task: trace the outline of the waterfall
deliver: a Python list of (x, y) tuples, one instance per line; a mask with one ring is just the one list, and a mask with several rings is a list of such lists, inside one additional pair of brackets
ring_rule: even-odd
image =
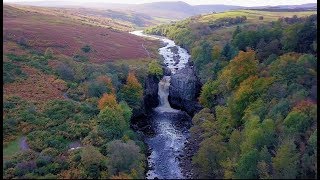
[[(147, 179), (153, 179), (156, 177), (162, 179), (184, 179), (181, 168), (179, 164), (179, 158), (183, 150), (188, 134), (188, 129), (186, 125), (182, 127), (176, 124), (186, 122), (182, 120), (187, 118), (181, 111), (171, 108), (168, 99), (171, 76), (164, 76), (160, 81), (158, 85), (158, 91), (159, 105), (154, 110), (152, 117), (153, 125), (156, 130), (155, 136), (146, 138), (145, 141), (151, 150), (151, 154), (148, 159), (149, 170), (146, 176)], [(135, 31), (130, 33), (140, 36), (152, 38), (161, 40), (166, 46), (159, 48), (159, 54), (164, 57), (164, 62), (174, 75), (177, 70), (184, 68), (190, 57), (186, 50), (180, 47), (175, 45), (174, 41), (171, 40), (164, 37), (147, 35), (143, 34), (142, 31)], [(176, 55), (171, 49), (175, 49)]]

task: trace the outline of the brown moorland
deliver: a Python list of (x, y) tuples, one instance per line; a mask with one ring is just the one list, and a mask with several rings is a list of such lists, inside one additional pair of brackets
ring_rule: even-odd
[(8, 83), (3, 85), (4, 94), (14, 96), (18, 96), (30, 102), (41, 105), (41, 103), (47, 102), (48, 100), (59, 99), (64, 99), (63, 93), (67, 88), (66, 82), (60, 79), (58, 79), (54, 76), (45, 74), (38, 70), (34, 68), (26, 66), (23, 66), (21, 69), (28, 75), (27, 79), (19, 81), (12, 83)]
[[(157, 42), (148, 41), (141, 38), (122, 31), (85, 24), (80, 21), (66, 17), (59, 16), (51, 13), (46, 14), (43, 8), (40, 12), (26, 10), (26, 8), (21, 9), (15, 6), (3, 5), (3, 24), (3, 42), (10, 41), (19, 42), (24, 41), (31, 48), (43, 54), (48, 47), (52, 48), (55, 54), (63, 54), (72, 57), (75, 55), (84, 55), (88, 57), (91, 62), (100, 63), (121, 59), (135, 59), (148, 57), (148, 54), (142, 45), (148, 47)], [(87, 54), (80, 49), (86, 45), (89, 45), (91, 49)]]

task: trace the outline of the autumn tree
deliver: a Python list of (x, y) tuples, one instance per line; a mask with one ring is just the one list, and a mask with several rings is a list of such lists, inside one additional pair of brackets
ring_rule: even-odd
[(98, 103), (98, 106), (100, 110), (102, 110), (106, 107), (108, 107), (112, 109), (115, 109), (116, 108), (118, 104), (117, 103), (116, 98), (114, 94), (109, 94), (105, 93), (100, 99)]
[(239, 88), (235, 91), (234, 95), (230, 98), (228, 103), (230, 107), (233, 118), (235, 118), (239, 122), (243, 115), (244, 115), (244, 111), (247, 107), (247, 106), (258, 98), (260, 94), (263, 94), (267, 89), (273, 81), (273, 78), (259, 78), (256, 76), (250, 76), (249, 78), (240, 83), (240, 84)]
[(130, 108), (131, 108), (134, 110), (138, 110), (141, 108), (141, 104), (143, 96), (143, 88), (141, 84), (139, 82), (135, 75), (132, 72), (128, 74), (127, 80), (125, 85), (121, 88), (120, 93), (120, 99), (126, 101)]
[(249, 77), (249, 76), (257, 74), (258, 62), (255, 58), (255, 52), (252, 50), (250, 50), (246, 52), (240, 51), (238, 55), (233, 59), (230, 62), (222, 71), (221, 76), (218, 78), (222, 80), (223, 81), (229, 89), (233, 89), (238, 86), (241, 82)]

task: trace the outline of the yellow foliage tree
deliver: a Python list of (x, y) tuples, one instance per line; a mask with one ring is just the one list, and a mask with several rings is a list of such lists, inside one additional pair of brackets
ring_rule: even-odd
[(98, 104), (99, 109), (102, 110), (106, 107), (108, 107), (114, 109), (118, 106), (118, 104), (116, 100), (116, 98), (114, 94), (108, 94), (107, 93), (103, 94), (103, 95), (99, 101)]
[(223, 71), (220, 77), (219, 78), (220, 81), (226, 83), (227, 88), (230, 90), (235, 89), (242, 81), (246, 79), (250, 76), (253, 76), (257, 74), (258, 68), (258, 62), (256, 59), (255, 55), (255, 51), (251, 50), (249, 50), (246, 52), (240, 51), (238, 55), (233, 59), (232, 59), (228, 65)]

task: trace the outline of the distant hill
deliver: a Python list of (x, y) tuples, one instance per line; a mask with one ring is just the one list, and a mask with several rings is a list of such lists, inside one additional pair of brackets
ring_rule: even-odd
[(317, 3), (306, 3), (308, 4), (294, 5), (287, 5), (271, 6), (261, 6), (261, 8), (277, 8), (281, 9), (279, 8), (284, 9), (293, 9), (300, 8), (298, 9), (303, 8), (315, 8), (317, 7)]
[[(109, 9), (115, 11), (112, 13), (120, 15), (119, 14), (121, 11), (122, 15), (116, 17), (118, 18), (123, 15), (123, 13), (134, 12), (133, 15), (134, 17), (137, 12), (141, 19), (142, 14), (153, 19), (162, 20), (154, 23), (167, 22), (171, 20), (178, 20), (186, 18), (192, 16), (200, 14), (206, 14), (214, 12), (222, 12), (231, 10), (242, 9), (311, 9), (316, 9), (316, 3), (311, 3), (299, 5), (292, 5), (270, 6), (265, 6), (249, 7), (219, 4), (215, 5), (211, 4), (205, 5), (191, 5), (186, 3), (182, 1), (162, 2), (158, 2), (139, 4), (128, 4), (106, 3), (97, 2), (85, 3), (79, 3), (64, 1), (43, 1), (33, 2), (19, 2), (19, 4), (31, 5), (35, 6), (58, 7), (74, 7), (96, 8), (101, 10), (105, 10)], [(112, 16), (112, 14), (109, 10), (108, 17)]]
[(137, 11), (154, 16), (166, 18), (173, 18), (180, 19), (188, 17), (194, 15), (198, 14), (198, 12), (197, 8), (186, 3), (181, 1), (176, 1), (178, 2), (158, 2), (142, 4), (136, 5), (134, 8), (135, 11)]
[(253, 9), (258, 10), (258, 9), (274, 11), (299, 11), (312, 10), (317, 10), (317, 3), (306, 3), (308, 4), (294, 5), (287, 5), (271, 6), (264, 6), (252, 7), (248, 9)]
[[(113, 10), (116, 15), (120, 12), (124, 13), (129, 11), (141, 14), (145, 14), (147, 16), (155, 18), (160, 18), (166, 20), (174, 20), (183, 19), (194, 15), (208, 13), (217, 12), (221, 12), (235, 9), (246, 8), (241, 6), (223, 5), (191, 5), (186, 3), (182, 1), (166, 2), (158, 2), (139, 4), (129, 4), (107, 3), (96, 2), (88, 3), (77, 3), (65, 1), (39, 1), (35, 2), (29, 1), (24, 2), (20, 2), (16, 4), (18, 4), (35, 6), (50, 7), (78, 8), (93, 8), (103, 10), (107, 10)], [(109, 11), (109, 16), (111, 12)]]
[(200, 14), (207, 13), (212, 13), (213, 11), (216, 12), (222, 12), (230, 10), (239, 9), (246, 8), (242, 6), (225, 5), (195, 5), (197, 6), (193, 6), (198, 9), (198, 12), (202, 13)]

